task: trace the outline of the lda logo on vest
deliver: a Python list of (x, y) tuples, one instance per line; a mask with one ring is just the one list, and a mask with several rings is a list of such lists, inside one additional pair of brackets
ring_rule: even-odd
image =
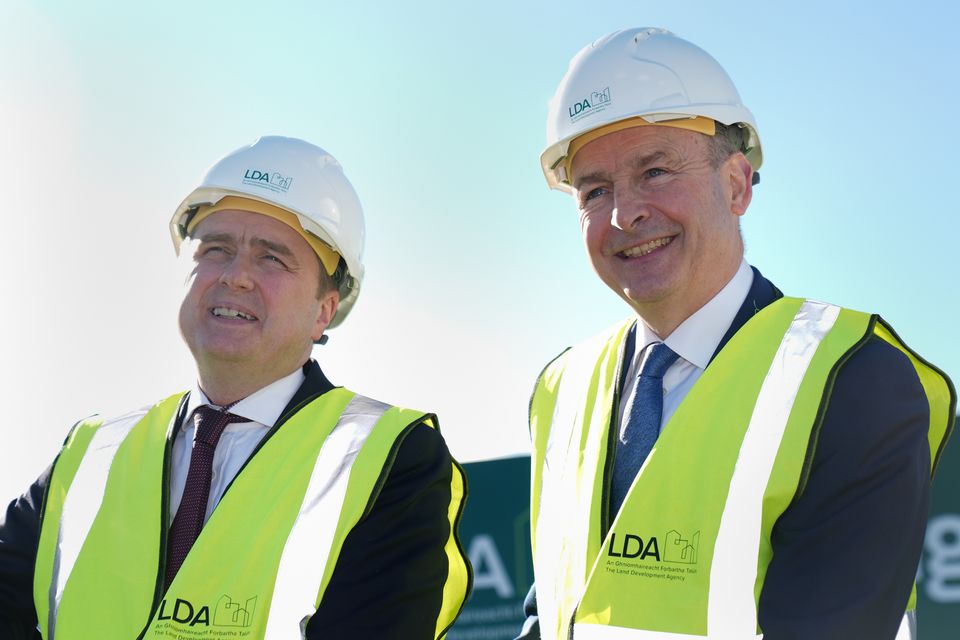
[[(242, 628), (251, 627), (258, 597), (256, 596), (247, 599), (243, 605), (227, 595), (222, 595), (218, 600), (211, 619), (210, 606), (204, 605), (198, 606), (185, 599), (177, 598), (171, 603), (165, 598), (161, 603), (157, 618), (158, 622), (166, 622), (164, 626), (185, 625), (191, 627), (235, 627)], [(246, 637), (250, 632), (231, 634), (235, 637)], [(224, 637), (224, 633), (218, 633), (216, 637)]]
[[(611, 531), (606, 549), (607, 559), (605, 569), (607, 573), (635, 577), (661, 579), (675, 581), (684, 581), (687, 575), (697, 573), (700, 535), (699, 530), (690, 536), (685, 536), (678, 531), (672, 529), (662, 536), (663, 543), (655, 536), (645, 539), (638, 534), (624, 533), (621, 538), (616, 531)], [(680, 567), (667, 566), (662, 563), (685, 565)]]

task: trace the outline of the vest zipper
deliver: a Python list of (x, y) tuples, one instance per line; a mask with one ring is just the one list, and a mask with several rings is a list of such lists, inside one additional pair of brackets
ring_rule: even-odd
[(628, 346), (633, 346), (635, 351), (636, 336), (636, 323), (628, 331), (627, 339), (622, 342), (617, 355), (617, 365), (614, 377), (615, 383), (613, 391), (613, 400), (610, 421), (608, 428), (608, 439), (607, 454), (604, 461), (603, 479), (601, 497), (601, 512), (600, 533), (601, 541), (607, 535), (612, 519), (610, 512), (610, 499), (612, 475), (618, 443), (618, 418), (621, 393), (624, 358)]
[(171, 472), (173, 443), (185, 418), (185, 411), (188, 405), (189, 392), (183, 396), (166, 439), (164, 450), (161, 492), (159, 552), (157, 578), (154, 598), (148, 618), (143, 629), (135, 640), (142, 640), (148, 631), (165, 593), (165, 582), (168, 534), (168, 528), (167, 524), (170, 500), (169, 491)]

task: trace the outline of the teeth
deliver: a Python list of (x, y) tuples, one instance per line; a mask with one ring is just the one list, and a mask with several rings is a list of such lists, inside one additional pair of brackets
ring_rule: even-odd
[(621, 253), (627, 257), (634, 257), (646, 255), (659, 248), (667, 245), (672, 241), (672, 237), (668, 237), (664, 238), (660, 238), (626, 250)]
[(254, 317), (234, 309), (221, 307), (213, 308), (213, 315), (220, 317), (240, 318), (247, 320), (255, 320)]

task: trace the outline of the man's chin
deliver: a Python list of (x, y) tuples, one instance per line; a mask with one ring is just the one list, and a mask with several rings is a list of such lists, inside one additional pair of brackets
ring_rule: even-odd
[(255, 352), (251, 345), (243, 343), (229, 342), (214, 344), (205, 344), (191, 349), (195, 360), (199, 363), (208, 363), (212, 365), (250, 366), (254, 364), (254, 357)]
[(643, 309), (651, 309), (663, 306), (669, 298), (669, 290), (665, 287), (643, 287), (629, 286), (617, 291), (618, 295), (630, 306), (639, 313)]

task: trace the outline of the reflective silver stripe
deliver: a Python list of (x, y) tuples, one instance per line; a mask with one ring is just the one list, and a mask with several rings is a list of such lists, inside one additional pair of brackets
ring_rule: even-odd
[[(597, 362), (597, 354), (602, 352), (608, 338), (607, 334), (601, 334), (567, 352), (550, 426), (542, 471), (534, 564), (541, 632), (547, 637), (553, 632), (552, 627), (558, 618), (558, 601), (565, 591), (568, 576), (577, 576), (580, 592), (566, 596), (571, 607), (582, 597), (582, 585), (590, 571), (585, 553), (575, 551), (587, 547), (590, 531), (590, 507), (593, 497), (592, 477), (582, 478), (577, 462), (581, 455), (588, 460), (599, 460), (600, 439), (588, 442), (588, 450), (580, 451), (580, 427), (585, 418), (582, 414), (582, 393), (590, 388)], [(590, 417), (597, 424), (607, 424), (607, 418)], [(557, 523), (563, 523), (563, 535), (558, 534)], [(611, 407), (597, 407), (599, 411), (612, 411)]]
[(749, 635), (715, 635), (705, 636), (665, 632), (640, 630), (604, 625), (577, 623), (573, 631), (573, 640), (706, 640), (709, 636), (709, 640), (762, 640), (763, 636), (753, 633)]
[(54, 559), (53, 572), (49, 594), (48, 625), (48, 638), (52, 640), (55, 636), (55, 624), (59, 607), (65, 587), (94, 521), (101, 507), (108, 476), (114, 458), (120, 446), (136, 424), (143, 418), (147, 411), (143, 409), (103, 423), (93, 436), (85, 452), (65, 498), (58, 529), (57, 552)]
[(795, 316), (779, 347), (762, 385), (739, 453), (721, 520), (712, 560), (707, 625), (710, 638), (746, 638), (755, 636), (757, 625), (757, 614), (754, 594), (761, 530), (762, 500), (787, 423), (801, 383), (820, 343), (836, 322), (840, 312), (840, 307), (812, 301), (805, 301)]
[(376, 424), (390, 406), (357, 394), (351, 399), (336, 425), (324, 442), (318, 456), (298, 515), (282, 552), (265, 632), (264, 640), (284, 640), (295, 637), (304, 637), (306, 623), (316, 611), (316, 601), (343, 506), (351, 469), (360, 450)]
[(911, 610), (906, 612), (901, 621), (895, 640), (917, 640), (917, 631), (916, 610)]

